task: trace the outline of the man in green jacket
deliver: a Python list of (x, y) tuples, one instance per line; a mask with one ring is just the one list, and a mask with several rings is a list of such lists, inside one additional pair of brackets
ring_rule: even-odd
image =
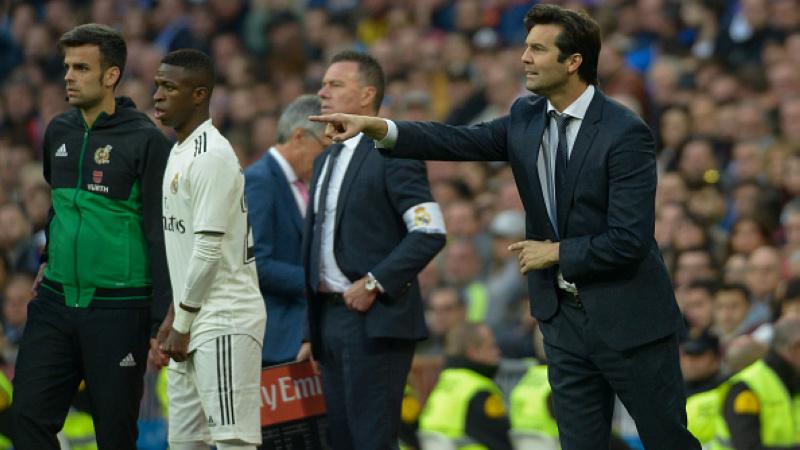
[(84, 24), (65, 33), (58, 42), (64, 57), (66, 99), (73, 108), (51, 120), (44, 137), (44, 176), (52, 189), (52, 205), (47, 232), (47, 246), (34, 289), (37, 297), (29, 304), (28, 321), (17, 359), (12, 409), (15, 449), (22, 450), (59, 449), (56, 434), (61, 429), (80, 381), (85, 378), (100, 449), (133, 450), (138, 434), (136, 426), (151, 333), (172, 300), (164, 252), (161, 210), (161, 181), (171, 145), (145, 114), (139, 112), (129, 98), (114, 98), (114, 90), (121, 78), (127, 55), (126, 44), (118, 32), (104, 25)]

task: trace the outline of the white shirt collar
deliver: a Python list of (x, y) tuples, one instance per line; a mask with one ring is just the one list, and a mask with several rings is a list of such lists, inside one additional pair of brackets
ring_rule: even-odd
[(274, 146), (269, 149), (269, 152), (276, 160), (290, 184), (294, 183), (298, 178), (290, 164), (286, 160), (280, 152)]
[(350, 150), (355, 150), (359, 143), (364, 133), (360, 133), (348, 139), (343, 142), (345, 148), (346, 148)]
[[(585, 116), (596, 90), (594, 86), (590, 84), (579, 97), (561, 113), (582, 120)], [(557, 111), (549, 100), (547, 102), (547, 111), (548, 115), (553, 110)]]

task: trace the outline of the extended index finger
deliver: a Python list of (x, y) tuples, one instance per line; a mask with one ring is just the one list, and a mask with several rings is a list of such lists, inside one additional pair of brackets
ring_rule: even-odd
[(313, 115), (307, 117), (309, 120), (315, 122), (331, 123), (340, 121), (341, 119), (338, 113), (333, 114)]
[(508, 246), (508, 250), (511, 251), (523, 250), (527, 241), (518, 241)]

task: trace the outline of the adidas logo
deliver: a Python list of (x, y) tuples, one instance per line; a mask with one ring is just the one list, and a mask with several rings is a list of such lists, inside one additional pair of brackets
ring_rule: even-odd
[(216, 424), (213, 419), (213, 417), (209, 415), (208, 417), (208, 421), (207, 426), (210, 427), (215, 427), (216, 425)]
[(68, 155), (65, 144), (62, 144), (55, 153), (55, 157), (67, 157)]
[(122, 367), (132, 367), (136, 366), (136, 363), (131, 353), (129, 353), (120, 361), (119, 366)]

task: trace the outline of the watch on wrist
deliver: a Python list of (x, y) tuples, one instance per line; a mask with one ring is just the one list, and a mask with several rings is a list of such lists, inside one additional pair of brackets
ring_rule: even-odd
[(378, 292), (379, 290), (377, 279), (375, 278), (371, 274), (367, 274), (365, 285), (365, 287), (368, 291), (373, 292)]

